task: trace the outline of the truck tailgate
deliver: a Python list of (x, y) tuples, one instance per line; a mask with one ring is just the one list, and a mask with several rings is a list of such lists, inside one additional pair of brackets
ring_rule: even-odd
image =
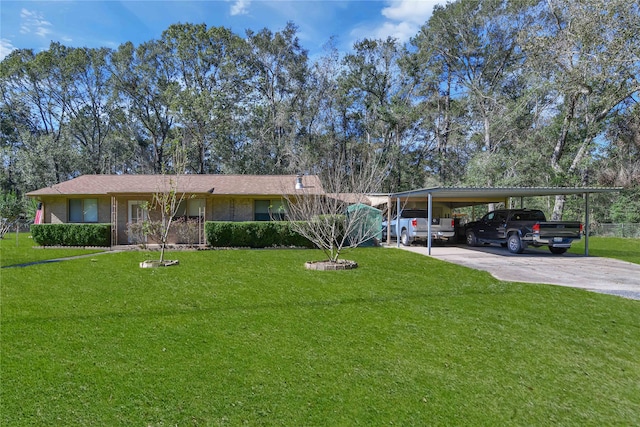
[[(455, 229), (453, 221), (451, 218), (432, 218), (432, 230), (443, 231), (454, 231)], [(424, 218), (417, 218), (417, 227), (414, 229), (419, 232), (428, 232), (428, 220)]]
[(559, 222), (539, 222), (539, 234), (541, 238), (561, 237), (580, 238), (581, 234), (581, 223), (577, 221), (563, 221)]
[(416, 218), (417, 222), (417, 226), (414, 226), (414, 231), (427, 233), (428, 231), (428, 220), (425, 218)]
[(451, 218), (436, 218), (434, 219), (433, 220), (432, 225), (436, 225), (439, 226), (439, 230), (442, 231), (455, 231), (455, 223), (453, 219)]

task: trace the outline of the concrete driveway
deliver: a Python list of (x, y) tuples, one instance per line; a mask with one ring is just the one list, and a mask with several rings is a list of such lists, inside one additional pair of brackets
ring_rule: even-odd
[[(520, 254), (512, 254), (507, 249), (496, 246), (471, 247), (465, 246), (433, 246), (430, 254), (434, 258), (488, 272), (498, 279), (505, 281), (548, 284), (573, 287), (640, 300), (640, 265), (607, 258), (570, 254), (554, 255), (546, 249), (531, 248)], [(401, 245), (402, 249), (421, 254), (428, 255), (428, 249), (423, 246), (415, 246), (405, 247)]]

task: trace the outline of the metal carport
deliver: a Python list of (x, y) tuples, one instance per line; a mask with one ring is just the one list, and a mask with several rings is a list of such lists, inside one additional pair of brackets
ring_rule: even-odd
[[(431, 252), (432, 240), (431, 234), (432, 214), (432, 203), (435, 201), (448, 204), (452, 208), (478, 205), (492, 203), (504, 203), (507, 207), (509, 198), (521, 198), (521, 204), (524, 197), (552, 196), (563, 195), (583, 195), (585, 203), (585, 219), (584, 223), (585, 245), (585, 256), (588, 256), (589, 247), (588, 243), (589, 237), (589, 195), (593, 193), (605, 193), (622, 190), (618, 187), (501, 187), (497, 188), (467, 187), (433, 187), (388, 194), (388, 222), (391, 222), (391, 205), (395, 198), (396, 212), (400, 211), (401, 201), (416, 200), (425, 200), (427, 204), (429, 229), (427, 243), (429, 256)], [(390, 244), (390, 229), (387, 228), (387, 243)], [(396, 238), (399, 247), (400, 240)]]

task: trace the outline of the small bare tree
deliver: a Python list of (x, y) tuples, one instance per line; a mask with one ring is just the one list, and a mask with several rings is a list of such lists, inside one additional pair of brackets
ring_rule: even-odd
[(168, 239), (172, 224), (181, 204), (186, 199), (186, 193), (178, 191), (178, 184), (179, 176), (163, 176), (163, 181), (162, 185), (168, 186), (164, 191), (158, 191), (154, 193), (151, 201), (146, 208), (148, 212), (158, 212), (160, 216), (159, 220), (148, 219), (144, 221), (143, 226), (145, 235), (149, 236), (160, 244), (160, 263), (164, 263), (164, 255)]
[(366, 153), (342, 152), (324, 160), (317, 170), (324, 189), (324, 194), (317, 193), (317, 189), (297, 188), (295, 196), (285, 191), (284, 196), (287, 202), (287, 216), (293, 230), (308, 239), (326, 254), (330, 262), (336, 263), (344, 249), (356, 247), (380, 234), (380, 221), (371, 221), (371, 209), (367, 206), (368, 202), (367, 194), (379, 192), (388, 167), (380, 161), (379, 155)]
[(145, 235), (150, 237), (160, 244), (160, 263), (164, 263), (164, 255), (172, 224), (179, 211), (182, 202), (186, 200), (187, 196), (185, 192), (180, 190), (179, 181), (181, 176), (184, 178), (185, 163), (183, 150), (179, 147), (175, 147), (174, 150), (173, 162), (175, 175), (171, 175), (163, 173), (158, 184), (158, 190), (154, 193), (150, 202), (146, 204), (145, 208), (150, 215), (153, 213), (159, 213), (160, 219), (154, 220), (149, 216), (143, 223), (143, 231)]

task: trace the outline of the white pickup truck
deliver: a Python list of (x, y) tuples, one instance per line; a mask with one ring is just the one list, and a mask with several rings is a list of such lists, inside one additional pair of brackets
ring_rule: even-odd
[[(389, 226), (391, 237), (397, 238), (398, 234), (397, 230), (399, 229), (400, 239), (401, 243), (405, 246), (409, 246), (414, 240), (427, 239), (428, 235), (428, 212), (424, 209), (406, 209), (401, 211), (399, 220), (397, 216), (392, 219)], [(431, 230), (432, 240), (447, 240), (455, 238), (455, 226), (453, 218), (432, 218)], [(386, 234), (387, 223), (383, 221), (383, 239)]]

